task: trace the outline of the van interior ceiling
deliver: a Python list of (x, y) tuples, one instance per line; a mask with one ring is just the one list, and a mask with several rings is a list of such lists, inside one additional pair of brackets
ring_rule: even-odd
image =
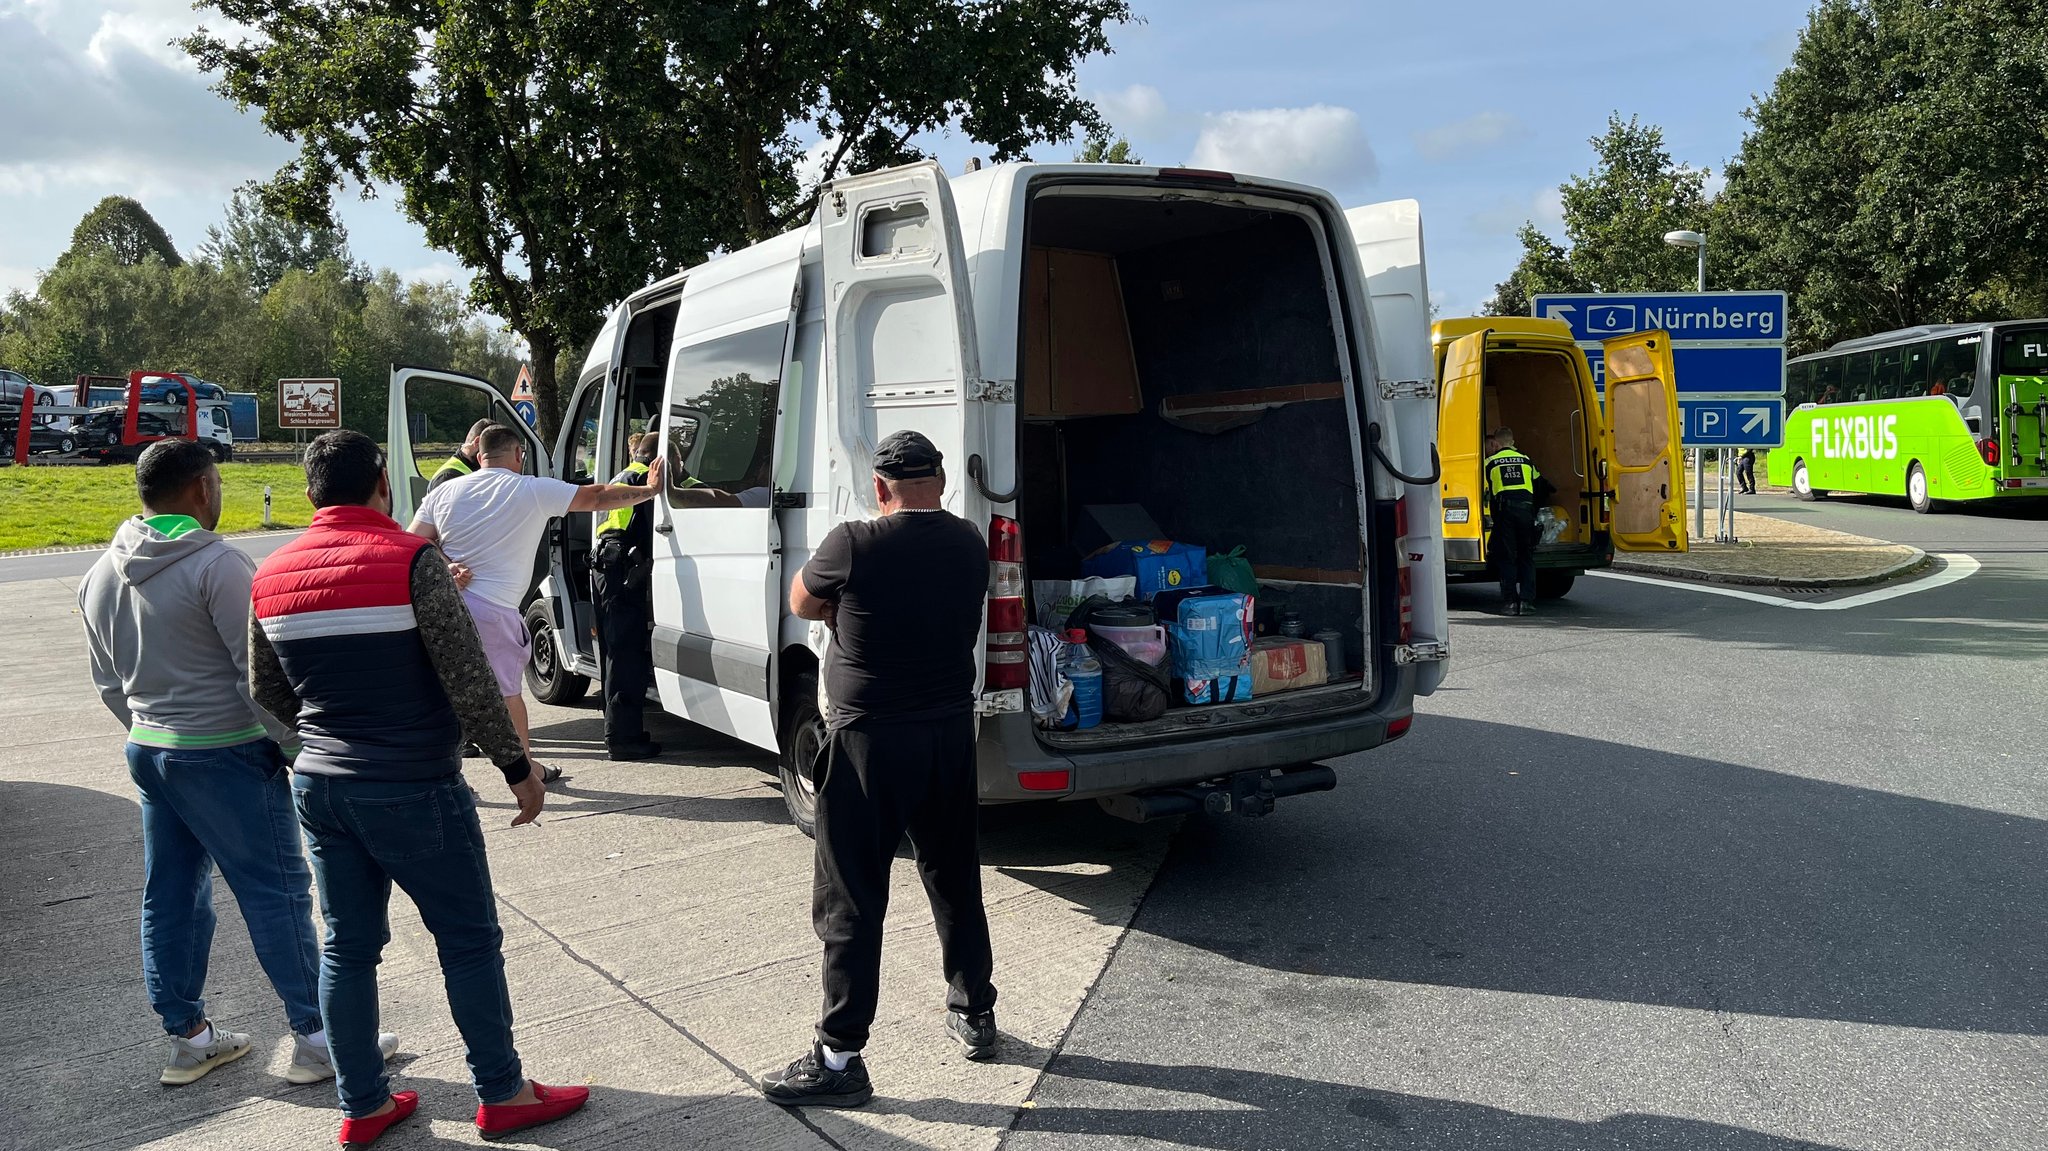
[(1557, 543), (1590, 543), (1590, 507), (1580, 493), (1596, 491), (1597, 485), (1586, 478), (1590, 448), (1585, 438), (1587, 424), (1573, 360), (1554, 351), (1489, 350), (1484, 375), (1482, 433), (1504, 425), (1515, 433), (1517, 449), (1532, 459), (1539, 473), (1557, 488), (1550, 504), (1564, 509), (1566, 526)]
[(1264, 632), (1281, 610), (1298, 611), (1309, 632), (1334, 630), (1344, 634), (1344, 677), (1356, 686), (1363, 652), (1364, 570), (1351, 416), (1344, 401), (1342, 355), (1318, 233), (1296, 213), (1197, 197), (1092, 196), (1067, 187), (1031, 201), (1020, 344), (1022, 490), (1019, 501), (1029, 580), (1079, 578), (1085, 556), (1108, 542), (1096, 506), (1137, 505), (1166, 537), (1220, 554), (1242, 546), (1260, 581), (1257, 611)]

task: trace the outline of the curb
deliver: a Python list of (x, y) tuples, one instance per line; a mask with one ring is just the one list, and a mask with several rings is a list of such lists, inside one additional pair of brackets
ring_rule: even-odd
[(1705, 582), (1753, 586), (1804, 588), (1834, 588), (1864, 586), (1888, 581), (1910, 573), (1931, 563), (1927, 553), (1913, 546), (1911, 554), (1875, 573), (1848, 577), (1778, 577), (1742, 572), (1717, 572), (1704, 569), (1617, 559), (1611, 565), (1611, 570), (1646, 575), (1662, 575)]

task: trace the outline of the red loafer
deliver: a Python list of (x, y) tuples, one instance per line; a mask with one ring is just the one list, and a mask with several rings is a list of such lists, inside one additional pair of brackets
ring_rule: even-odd
[(393, 1109), (385, 1114), (362, 1118), (343, 1118), (338, 1141), (345, 1147), (367, 1147), (393, 1126), (414, 1114), (417, 1109), (419, 1098), (417, 1092), (408, 1090), (391, 1093)]
[(589, 1088), (548, 1086), (535, 1081), (531, 1084), (538, 1101), (531, 1104), (483, 1104), (479, 1106), (475, 1122), (480, 1134), (487, 1139), (499, 1138), (510, 1133), (545, 1124), (564, 1117), (582, 1108), (589, 1099)]

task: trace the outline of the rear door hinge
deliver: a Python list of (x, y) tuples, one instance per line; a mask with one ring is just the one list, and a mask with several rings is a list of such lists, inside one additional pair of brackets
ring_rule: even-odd
[(987, 692), (978, 697), (976, 704), (976, 714), (983, 717), (1006, 713), (1020, 713), (1024, 710), (1023, 689), (1007, 689)]
[(1447, 661), (1449, 657), (1448, 643), (1443, 641), (1424, 641), (1397, 646), (1394, 652), (1395, 660), (1398, 665), (1408, 665)]
[(1422, 400), (1435, 398), (1436, 394), (1435, 380), (1415, 380), (1395, 381), (1381, 380), (1380, 385), (1380, 393), (1383, 401), (1410, 399)]
[(967, 395), (969, 399), (995, 403), (1009, 403), (1015, 400), (1015, 387), (1012, 381), (970, 380), (967, 387)]

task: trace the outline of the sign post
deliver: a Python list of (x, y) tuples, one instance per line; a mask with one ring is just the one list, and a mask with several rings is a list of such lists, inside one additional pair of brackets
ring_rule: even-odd
[(1682, 446), (1695, 450), (1696, 537), (1704, 537), (1704, 451), (1722, 449), (1719, 490), (1722, 524), (1718, 539), (1734, 541), (1729, 453), (1736, 448), (1777, 448), (1783, 441), (1787, 295), (1778, 291), (1751, 292), (1623, 293), (1546, 294), (1532, 297), (1532, 315), (1567, 322), (1594, 371), (1596, 384), (1604, 388), (1603, 339), (1661, 329), (1670, 335), (1682, 421)]
[(340, 398), (340, 383), (339, 379), (322, 378), (318, 379), (279, 379), (278, 384), (278, 423), (281, 428), (331, 430), (341, 428)]

